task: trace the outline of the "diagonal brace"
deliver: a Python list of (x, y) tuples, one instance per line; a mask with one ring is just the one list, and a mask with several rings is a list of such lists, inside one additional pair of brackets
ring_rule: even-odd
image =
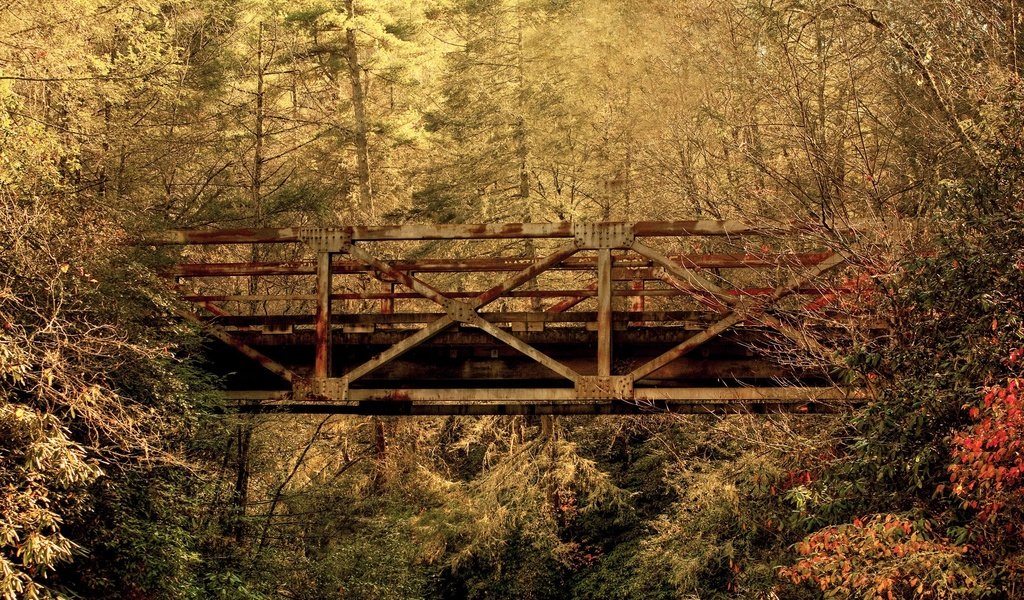
[(571, 368), (552, 358), (490, 322), (479, 317), (473, 324), (489, 334), (556, 373), (574, 382), (579, 380), (580, 374)]
[(242, 354), (256, 362), (264, 368), (274, 374), (291, 383), (299, 381), (300, 377), (294, 372), (252, 347), (240, 341), (223, 329), (205, 322), (193, 314), (184, 310), (172, 309), (174, 313), (191, 323), (198, 326), (207, 333), (235, 349)]
[(578, 250), (574, 242), (560, 247), (551, 254), (533, 263), (506, 280), (480, 294), (473, 302), (475, 308), (481, 308), (494, 301), (506, 293), (537, 277), (542, 273), (558, 265), (563, 261), (575, 254)]
[(727, 314), (703, 331), (693, 336), (654, 359), (638, 367), (631, 372), (634, 381), (638, 381), (717, 336), (734, 325), (748, 318), (751, 313), (763, 310), (789, 295), (812, 279), (847, 262), (847, 256), (843, 253), (837, 252), (830, 257), (799, 275), (792, 278), (774, 291), (767, 299), (759, 301), (750, 301), (736, 304)]
[(729, 295), (727, 291), (693, 270), (683, 266), (674, 261), (656, 249), (635, 240), (631, 247), (632, 250), (658, 264), (672, 275), (684, 280), (697, 290), (706, 292), (714, 296), (727, 306), (733, 306), (737, 303), (736, 299)]
[(353, 244), (347, 251), (350, 255), (372, 267), (381, 273), (388, 275), (412, 290), (444, 307), (448, 305), (449, 299), (441, 291), (423, 281), (380, 260)]
[(430, 339), (438, 334), (455, 322), (450, 316), (446, 315), (434, 321), (414, 334), (388, 348), (388, 349), (347, 373), (348, 382), (352, 382), (380, 367)]

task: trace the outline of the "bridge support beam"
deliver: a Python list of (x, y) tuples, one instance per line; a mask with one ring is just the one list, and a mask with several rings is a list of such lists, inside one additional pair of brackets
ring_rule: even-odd
[(314, 378), (321, 379), (330, 377), (331, 353), (331, 325), (330, 321), (332, 282), (331, 263), (332, 253), (323, 251), (318, 253), (317, 263), (316, 282), (315, 347)]
[(612, 261), (610, 248), (603, 248), (598, 251), (597, 273), (598, 277), (598, 313), (597, 317), (598, 337), (597, 375), (606, 377), (611, 375), (612, 355), (612, 290), (611, 267)]
[[(459, 389), (350, 390), (351, 401), (347, 402), (295, 401), (289, 392), (228, 392), (227, 399), (239, 402), (239, 411), (281, 413), (433, 416), (442, 415), (576, 415), (635, 414), (669, 412), (684, 414), (838, 413), (867, 399), (865, 390), (828, 387), (736, 387), (731, 388), (673, 388), (665, 389), (637, 388), (635, 399), (596, 398), (578, 401), (574, 390), (565, 388), (483, 390)], [(254, 400), (261, 400), (257, 405), (247, 404)]]

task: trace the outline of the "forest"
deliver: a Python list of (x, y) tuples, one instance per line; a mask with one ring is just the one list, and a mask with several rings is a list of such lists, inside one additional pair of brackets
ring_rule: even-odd
[[(1024, 598), (1024, 43), (1024, 8), (1008, 0), (0, 0), (0, 598), (253, 599)], [(177, 313), (179, 301), (161, 271), (189, 251), (138, 242), (170, 229), (459, 223), (682, 220), (807, 221), (826, 233), (869, 222), (856, 256), (864, 267), (841, 306), (852, 318), (844, 341), (832, 348), (847, 380), (869, 391), (867, 402), (822, 415), (716, 415), (383, 417), (245, 414), (232, 410), (219, 377), (206, 367), (208, 340)], [(288, 260), (244, 245), (231, 250), (238, 260)], [(268, 293), (269, 281), (252, 277), (248, 293)], [(868, 334), (868, 323), (885, 323), (885, 335)]]

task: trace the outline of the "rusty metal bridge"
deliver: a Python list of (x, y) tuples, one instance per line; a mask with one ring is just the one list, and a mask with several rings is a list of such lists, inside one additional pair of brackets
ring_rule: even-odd
[(145, 243), (181, 245), (181, 261), (164, 270), (191, 309), (178, 314), (202, 327), (212, 339), (208, 351), (211, 368), (225, 376), (229, 397), (250, 411), (397, 415), (566, 414), (624, 414), (658, 410), (691, 413), (770, 412), (819, 412), (841, 409), (863, 398), (861, 390), (832, 385), (836, 371), (826, 360), (849, 337), (843, 314), (835, 309), (851, 288), (838, 277), (850, 256), (829, 246), (827, 231), (801, 224), (761, 226), (735, 221), (693, 221), (461, 225), (457, 224), (167, 231)]

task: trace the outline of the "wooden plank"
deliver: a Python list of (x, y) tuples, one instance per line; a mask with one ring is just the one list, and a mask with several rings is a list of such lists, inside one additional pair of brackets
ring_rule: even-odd
[(611, 376), (612, 352), (612, 291), (611, 268), (612, 261), (610, 249), (604, 248), (598, 251), (598, 305), (597, 318), (598, 336), (597, 359), (597, 376)]

